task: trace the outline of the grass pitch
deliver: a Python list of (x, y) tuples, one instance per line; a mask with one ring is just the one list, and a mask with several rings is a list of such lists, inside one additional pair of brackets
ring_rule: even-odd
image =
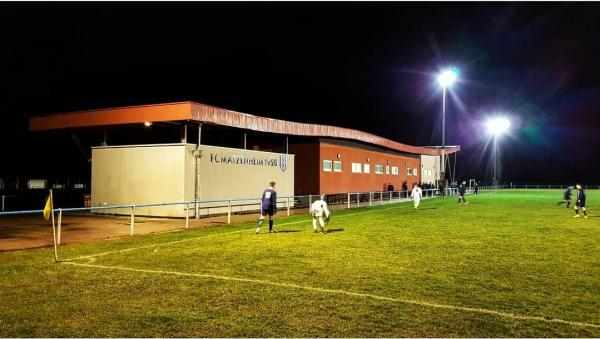
[(335, 212), (329, 227), (334, 233), (313, 234), (308, 216), (278, 217), (275, 226), (279, 233), (254, 235), (254, 223), (142, 236), (60, 247), (64, 263), (52, 263), (52, 249), (45, 249), (0, 253), (0, 336), (5, 337), (107, 337), (211, 337), (372, 337), (423, 336), (600, 337), (600, 217), (594, 213), (600, 206), (600, 191), (588, 191), (590, 219), (572, 219), (573, 210), (555, 206), (563, 192), (530, 190), (489, 193), (468, 197), (470, 205), (457, 206), (455, 198), (423, 200), (420, 211), (414, 214), (411, 203), (405, 203)]

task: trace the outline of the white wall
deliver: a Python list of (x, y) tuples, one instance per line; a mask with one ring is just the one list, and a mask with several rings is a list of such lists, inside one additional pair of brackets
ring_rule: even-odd
[(425, 183), (429, 183), (430, 182), (435, 184), (438, 179), (440, 178), (441, 162), (440, 156), (435, 156), (421, 155), (421, 181)]
[[(200, 201), (231, 199), (251, 199), (243, 210), (256, 210), (263, 190), (268, 186), (269, 181), (275, 181), (278, 196), (292, 196), (294, 184), (294, 156), (275, 153), (207, 146), (200, 146), (197, 159), (195, 155), (196, 145), (190, 144), (163, 144), (161, 145), (141, 145), (96, 147), (92, 149), (92, 206), (142, 204), (187, 201), (194, 201), (197, 197)], [(183, 217), (185, 212), (183, 205), (136, 208), (136, 215)], [(225, 213), (226, 208), (214, 208), (224, 203), (200, 204), (199, 214)], [(106, 213), (127, 214), (131, 211), (123, 209), (102, 211)], [(287, 166), (281, 166), (282, 158), (287, 158)], [(280, 207), (285, 206), (283, 198)]]
[[(244, 203), (253, 205), (238, 208), (234, 211), (258, 209), (259, 200), (264, 189), (268, 187), (269, 181), (275, 181), (278, 197), (293, 196), (294, 192), (294, 155), (238, 149), (209, 146), (200, 146), (201, 155), (198, 159), (200, 172), (199, 193), (200, 200), (243, 199), (252, 199)], [(287, 165), (283, 171), (281, 164), (282, 157), (287, 157)], [(205, 214), (210, 211), (201, 208), (200, 213)], [(283, 207), (286, 203), (282, 200), (279, 206)], [(225, 209), (218, 209), (219, 212), (225, 212)], [(209, 213), (215, 213), (212, 208)]]
[[(160, 145), (114, 146), (92, 148), (92, 173), (91, 202), (92, 206), (142, 204), (183, 201), (185, 189), (184, 173), (186, 160), (186, 145), (182, 144)], [(156, 207), (136, 208), (136, 214), (145, 215), (182, 216), (184, 207), (180, 206)], [(128, 209), (103, 211), (109, 213), (124, 214), (131, 213)]]

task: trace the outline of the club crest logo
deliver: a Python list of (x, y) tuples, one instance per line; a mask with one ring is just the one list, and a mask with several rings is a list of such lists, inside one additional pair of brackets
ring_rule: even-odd
[(284, 173), (287, 169), (287, 164), (288, 166), (287, 159), (287, 154), (281, 154), (280, 157), (279, 162), (279, 166), (280, 168)]

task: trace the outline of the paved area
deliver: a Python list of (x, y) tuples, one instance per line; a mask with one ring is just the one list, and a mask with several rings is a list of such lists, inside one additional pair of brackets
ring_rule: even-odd
[[(62, 221), (61, 244), (75, 243), (130, 235), (130, 217), (124, 216), (63, 215)], [(6, 251), (51, 246), (53, 242), (52, 226), (51, 221), (46, 221), (40, 216), (24, 216), (22, 217), (6, 217), (0, 218), (0, 251)], [(134, 234), (144, 234), (168, 231), (185, 228), (185, 219), (157, 218), (135, 217)], [(226, 224), (226, 216), (219, 216), (210, 218), (194, 219), (190, 218), (189, 228), (212, 227)], [(232, 222), (239, 222), (256, 219), (258, 215), (246, 214), (232, 216)]]
[[(61, 244), (77, 243), (96, 240), (126, 236), (130, 236), (130, 216), (109, 216), (85, 214), (63, 214), (62, 221)], [(0, 217), (0, 252), (5, 251), (18, 250), (50, 246), (53, 245), (52, 223), (43, 219), (41, 215)], [(173, 218), (159, 218), (135, 217), (134, 234), (143, 234), (163, 232), (185, 228), (185, 219)], [(227, 224), (227, 215), (199, 219), (189, 218), (189, 228), (197, 228), (223, 226)], [(231, 219), (232, 223), (238, 223), (257, 219), (259, 214), (234, 214)], [(307, 213), (305, 208), (295, 210), (291, 210), (291, 214), (298, 214)], [(280, 215), (287, 215), (284, 209)]]

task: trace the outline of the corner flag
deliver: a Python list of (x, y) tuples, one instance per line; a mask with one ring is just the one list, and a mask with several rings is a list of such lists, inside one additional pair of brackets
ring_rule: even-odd
[(50, 193), (47, 199), (45, 206), (43, 210), (43, 216), (45, 220), (49, 220), (50, 216), (51, 212), (52, 214), (53, 204), (53, 199), (52, 190), (50, 190)]

